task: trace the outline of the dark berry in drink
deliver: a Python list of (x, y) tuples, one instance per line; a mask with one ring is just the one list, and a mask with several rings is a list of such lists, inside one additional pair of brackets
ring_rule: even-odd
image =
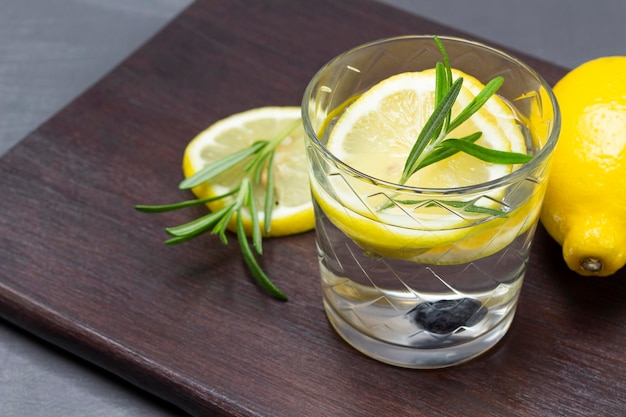
[(485, 317), (487, 310), (479, 301), (471, 298), (461, 298), (463, 299), (441, 300), (433, 302), (423, 302), (418, 305), (408, 313), (413, 322), (420, 327), (429, 332), (437, 334), (448, 334), (453, 332), (462, 327), (470, 327), (478, 323)]

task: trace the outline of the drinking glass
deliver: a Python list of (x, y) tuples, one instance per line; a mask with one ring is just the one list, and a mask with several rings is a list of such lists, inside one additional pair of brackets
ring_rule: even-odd
[[(450, 58), (451, 67), (475, 77), (484, 84), (496, 76), (504, 76), (504, 82), (497, 94), (511, 107), (533, 159), (505, 176), (485, 183), (449, 189), (409, 187), (375, 178), (346, 164), (327, 149), (326, 144), (334, 123), (352, 100), (381, 81), (396, 74), (433, 68), (443, 58), (432, 36), (405, 36), (377, 41), (359, 46), (336, 57), (320, 69), (310, 82), (303, 97), (302, 114), (307, 138), (306, 147), (316, 219), (316, 243), (325, 311), (332, 326), (349, 344), (366, 355), (389, 364), (412, 368), (436, 368), (454, 365), (478, 356), (492, 347), (506, 334), (514, 317), (549, 172), (551, 156), (555, 147), (560, 126), (558, 105), (549, 85), (539, 74), (518, 59), (484, 44), (452, 37), (440, 37)], [(415, 244), (406, 244), (414, 237)]]

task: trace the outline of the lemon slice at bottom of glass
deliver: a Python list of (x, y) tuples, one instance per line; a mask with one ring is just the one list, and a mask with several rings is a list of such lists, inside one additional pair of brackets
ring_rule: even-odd
[[(232, 115), (215, 123), (199, 134), (187, 145), (183, 158), (183, 173), (187, 179), (207, 165), (247, 147), (260, 140), (268, 140), (283, 134), (292, 126), (297, 125), (285, 138), (276, 149), (273, 160), (274, 203), (269, 233), (264, 233), (264, 237), (274, 237), (290, 235), (304, 232), (314, 228), (314, 217), (311, 199), (304, 141), (304, 131), (302, 127), (300, 108), (293, 106), (284, 107), (264, 107), (253, 109)], [(207, 182), (193, 188), (192, 192), (199, 198), (210, 198), (226, 193), (240, 184), (245, 173), (244, 168), (246, 161)], [(265, 222), (263, 210), (267, 185), (266, 178), (262, 178), (260, 182), (253, 186), (258, 213), (252, 213), (259, 218), (263, 231)], [(206, 203), (210, 211), (216, 211), (233, 201), (234, 196)], [(252, 224), (250, 213), (245, 212), (242, 221), (247, 235), (251, 233)], [(228, 229), (236, 232), (236, 218), (232, 218)]]
[[(408, 213), (398, 204), (389, 214), (380, 209), (394, 192), (371, 193), (371, 182), (357, 180), (340, 175), (334, 183), (330, 179), (327, 186), (334, 189), (328, 194), (322, 187), (314, 186), (314, 196), (331, 221), (365, 250), (375, 255), (418, 262), (452, 264), (465, 262), (488, 255), (504, 247), (535, 223), (537, 215), (532, 203), (525, 204), (508, 214), (509, 218), (485, 214), (474, 215), (435, 200)], [(398, 74), (382, 81), (361, 95), (340, 114), (328, 137), (327, 149), (339, 159), (353, 168), (374, 178), (393, 183), (401, 178), (405, 162), (415, 141), (435, 106), (435, 70)], [(525, 139), (514, 111), (499, 96), (492, 96), (483, 107), (466, 122), (450, 133), (448, 137), (460, 138), (478, 131), (483, 133), (477, 144), (496, 150), (523, 153), (527, 152)], [(405, 185), (435, 189), (450, 189), (481, 184), (510, 174), (516, 167), (512, 165), (487, 163), (464, 153), (458, 154), (424, 168), (410, 178)], [(463, 86), (451, 113), (453, 119), (485, 86), (475, 78), (453, 68), (453, 78), (463, 77)], [(504, 200), (504, 188), (488, 191), (476, 202), (484, 209), (497, 209), (507, 206)]]

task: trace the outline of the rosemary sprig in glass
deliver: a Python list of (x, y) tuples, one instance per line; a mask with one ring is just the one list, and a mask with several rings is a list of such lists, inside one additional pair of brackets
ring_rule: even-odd
[(436, 64), (435, 108), (419, 135), (408, 156), (399, 182), (404, 185), (411, 176), (421, 169), (427, 166), (447, 158), (461, 151), (489, 163), (504, 164), (521, 164), (529, 162), (534, 156), (520, 153), (500, 151), (487, 148), (474, 143), (482, 136), (482, 132), (477, 132), (461, 138), (446, 138), (451, 132), (465, 122), (485, 104), (497, 91), (504, 82), (503, 77), (496, 77), (488, 82), (483, 89), (456, 117), (452, 120), (452, 108), (462, 87), (463, 78), (459, 77), (454, 81), (447, 51), (438, 36), (433, 37), (443, 57), (443, 61)]
[[(227, 227), (233, 218), (235, 218), (237, 239), (244, 260), (251, 273), (261, 287), (269, 294), (281, 300), (287, 301), (287, 297), (270, 279), (259, 264), (255, 256), (263, 255), (262, 240), (263, 232), (269, 233), (274, 203), (274, 187), (273, 160), (276, 147), (297, 128), (301, 122), (299, 120), (277, 136), (268, 140), (260, 140), (247, 147), (210, 164), (184, 180), (179, 185), (179, 189), (188, 190), (209, 181), (230, 170), (243, 168), (244, 176), (239, 184), (223, 194), (210, 198), (188, 200), (179, 203), (164, 205), (135, 205), (138, 211), (149, 213), (160, 213), (205, 204), (209, 202), (224, 199), (230, 200), (220, 209), (184, 224), (164, 229), (172, 236), (165, 244), (178, 244), (189, 240), (207, 232), (219, 236), (223, 244), (228, 244)], [(254, 185), (259, 184), (263, 177), (266, 182), (263, 212), (264, 226), (262, 231), (256, 204)], [(248, 214), (251, 219), (251, 247), (245, 232), (242, 218)]]

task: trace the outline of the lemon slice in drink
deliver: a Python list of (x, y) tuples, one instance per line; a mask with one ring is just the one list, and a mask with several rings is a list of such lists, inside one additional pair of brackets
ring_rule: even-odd
[[(465, 262), (492, 254), (501, 249), (534, 223), (538, 209), (530, 201), (505, 218), (494, 216), (495, 211), (508, 208), (502, 203), (503, 189), (495, 189), (483, 194), (449, 201), (443, 193), (438, 198), (430, 197), (407, 204), (396, 202), (406, 197), (401, 193), (395, 194), (392, 187), (383, 192), (367, 181), (356, 180), (348, 175), (338, 175), (328, 178), (332, 191), (315, 186), (313, 192), (318, 202), (331, 221), (365, 250), (373, 254), (425, 263), (449, 264)], [(354, 101), (339, 118), (329, 135), (327, 149), (349, 166), (374, 178), (394, 183), (400, 179), (406, 159), (422, 128), (434, 109), (435, 70), (399, 74), (382, 81)], [(460, 152), (451, 157), (420, 170), (408, 180), (407, 185), (416, 187), (450, 189), (484, 183), (509, 174), (515, 167), (511, 165), (487, 163)], [(479, 131), (483, 133), (477, 144), (496, 150), (526, 153), (525, 140), (512, 110), (498, 96), (493, 96), (481, 109), (448, 136), (458, 138)], [(463, 85), (452, 112), (453, 117), (485, 87), (477, 79), (457, 70), (453, 70), (453, 78), (464, 77)], [(483, 211), (465, 210), (458, 205), (480, 207)]]
[[(272, 216), (270, 233), (264, 236), (284, 236), (308, 231), (314, 227), (314, 217), (311, 200), (300, 107), (262, 107), (232, 115), (215, 123), (195, 137), (188, 145), (183, 155), (183, 170), (185, 177), (190, 177), (205, 166), (237, 151), (248, 147), (258, 140), (268, 140), (291, 131), (276, 149), (273, 161), (275, 203)], [(242, 182), (244, 163), (191, 190), (199, 198), (206, 198), (224, 194)], [(266, 182), (264, 177), (260, 183), (254, 186), (256, 205), (263, 230), (263, 212)], [(233, 196), (206, 204), (214, 212), (233, 200)], [(250, 235), (251, 227), (251, 219), (248, 214), (243, 220), (244, 229)], [(236, 231), (235, 218), (229, 225), (229, 230)]]
[[(327, 146), (332, 153), (348, 165), (373, 177), (391, 182), (397, 182), (400, 178), (407, 157), (426, 121), (434, 109), (435, 70), (427, 70), (420, 72), (403, 73), (384, 80), (365, 93), (349, 107), (339, 119), (331, 132)], [(453, 188), (483, 183), (504, 176), (512, 171), (512, 165), (489, 164), (461, 152), (443, 162), (431, 165), (413, 175), (406, 184), (412, 186), (430, 188)], [(495, 95), (468, 121), (458, 128), (448, 136), (459, 138), (478, 131), (484, 133), (478, 143), (486, 147), (498, 150), (526, 153), (525, 142), (511, 109)], [(452, 70), (453, 78), (464, 77), (463, 86), (453, 110), (453, 116), (465, 107), (485, 87), (478, 80), (457, 70)]]

